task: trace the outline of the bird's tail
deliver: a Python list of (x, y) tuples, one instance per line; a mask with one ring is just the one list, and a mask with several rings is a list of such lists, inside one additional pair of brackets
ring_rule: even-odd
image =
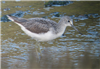
[(13, 21), (17, 18), (16, 17), (7, 15), (8, 19), (12, 21)]

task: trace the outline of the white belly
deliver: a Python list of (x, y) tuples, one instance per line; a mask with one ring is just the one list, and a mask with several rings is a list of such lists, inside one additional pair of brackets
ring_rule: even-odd
[(46, 32), (48, 33), (43, 33), (39, 34), (33, 33), (28, 30), (23, 26), (22, 25), (17, 23), (26, 34), (36, 40), (41, 41), (47, 41), (52, 40), (62, 35), (63, 33), (63, 32), (56, 34), (55, 34), (51, 31)]

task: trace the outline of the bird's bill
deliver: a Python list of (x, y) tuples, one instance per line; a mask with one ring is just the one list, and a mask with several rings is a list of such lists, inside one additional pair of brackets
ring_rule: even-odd
[(72, 27), (78, 32), (82, 35), (83, 35), (75, 26), (71, 24), (71, 28)]

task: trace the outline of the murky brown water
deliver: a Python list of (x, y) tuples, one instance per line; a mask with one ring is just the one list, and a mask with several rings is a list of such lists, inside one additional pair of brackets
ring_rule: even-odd
[[(9, 25), (7, 27), (5, 26), (4, 26), (0, 29), (2, 29), (6, 32), (4, 33), (3, 34), (1, 30), (2, 35), (1, 38), (2, 38), (1, 42), (2, 44), (1, 48), (2, 58), (1, 56), (2, 62), (2, 67), (7, 67), (8, 69), (13, 68), (29, 68), (33, 67), (33, 68), (37, 67), (41, 68), (45, 67), (44, 68), (64, 67), (64, 68), (69, 67), (69, 68), (73, 67), (78, 68), (80, 63), (82, 63), (83, 58), (85, 57), (86, 53), (88, 53), (88, 58), (86, 59), (96, 59), (96, 60), (100, 59), (100, 22), (97, 20), (100, 20), (100, 18), (96, 19), (93, 19), (96, 21), (93, 23), (89, 23), (89, 25), (83, 21), (78, 23), (74, 23), (74, 25), (85, 35), (81, 35), (74, 30), (73, 28), (67, 27), (65, 32), (65, 36), (61, 36), (61, 37), (51, 41), (47, 42), (41, 42), (39, 47), (35, 48), (36, 41), (33, 39), (32, 39), (26, 35), (21, 30), (17, 25), (12, 23), (13, 22), (9, 22)], [(19, 29), (20, 30), (16, 29), (16, 31), (14, 27), (18, 27)], [(9, 29), (13, 27), (13, 29), (9, 30)], [(5, 40), (5, 37), (9, 37), (7, 38)], [(3, 29), (4, 27), (6, 28), (4, 29)], [(11, 34), (9, 33), (12, 32)], [(7, 22), (6, 23), (7, 25)], [(12, 26), (9, 26), (10, 25)], [(19, 38), (20, 37), (22, 38)]]
[[(99, 69), (100, 67), (100, 17), (96, 18), (95, 18), (83, 20), (77, 21), (75, 23), (75, 18), (74, 21), (74, 26), (84, 34), (85, 35), (81, 35), (72, 28), (71, 27), (67, 27), (65, 33), (64, 33), (65, 35), (58, 38), (54, 40), (46, 42), (37, 43), (35, 40), (28, 36), (22, 31), (21, 31), (20, 27), (15, 24), (16, 23), (10, 22), (1, 22), (1, 49), (2, 47), (1, 52), (2, 56), (1, 57), (1, 67), (5, 69), (13, 69), (17, 68), (22, 69), (54, 69), (67, 69), (65, 68), (72, 69), (83, 69), (87, 68), (94, 69)], [(36, 45), (38, 44), (39, 46)]]

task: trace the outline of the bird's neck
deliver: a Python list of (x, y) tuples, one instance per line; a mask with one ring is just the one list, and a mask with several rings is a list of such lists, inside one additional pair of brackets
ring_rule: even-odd
[(62, 22), (60, 21), (62, 20), (60, 20), (57, 25), (58, 25), (57, 28), (60, 34), (61, 32), (63, 34), (66, 28), (66, 25)]

